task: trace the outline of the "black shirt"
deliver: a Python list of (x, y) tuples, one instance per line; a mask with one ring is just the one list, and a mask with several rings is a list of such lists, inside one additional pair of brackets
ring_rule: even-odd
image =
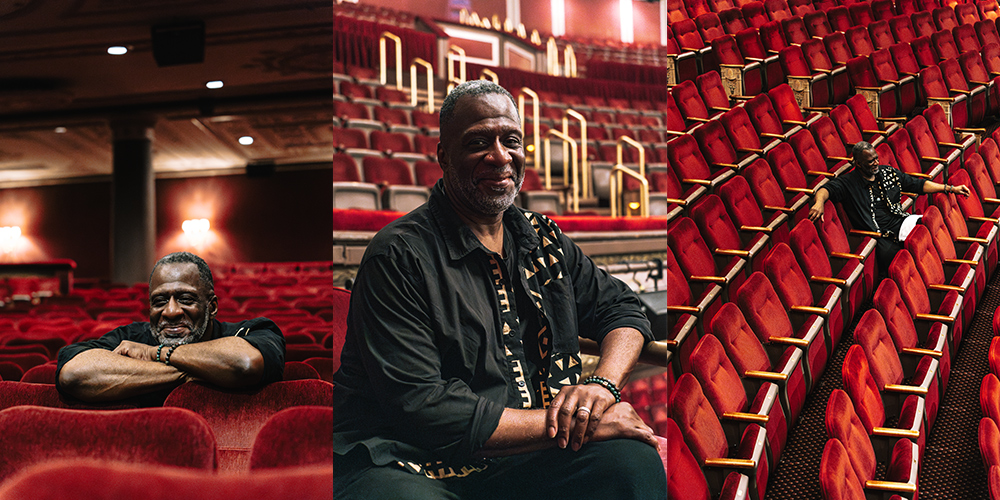
[[(259, 386), (282, 380), (283, 376), (285, 345), (283, 336), (278, 326), (267, 318), (256, 318), (235, 323), (221, 322), (213, 319), (213, 330), (215, 337), (238, 336), (242, 337), (260, 352), (264, 361), (264, 371)], [(72, 397), (63, 393), (58, 381), (59, 372), (65, 364), (78, 354), (89, 349), (100, 348), (112, 351), (124, 340), (155, 346), (160, 344), (152, 333), (148, 322), (134, 322), (115, 329), (99, 338), (72, 344), (61, 348), (58, 354), (58, 361), (56, 374), (57, 388), (64, 397)], [(171, 390), (157, 391), (129, 399), (140, 406), (161, 406)]]
[(915, 193), (919, 194), (923, 192), (923, 185), (927, 180), (911, 176), (887, 165), (880, 165), (874, 181), (866, 180), (859, 169), (855, 168), (840, 177), (831, 180), (823, 186), (830, 194), (830, 200), (842, 204), (853, 227), (857, 229), (882, 233), (883, 237), (893, 240), (897, 239), (902, 222), (908, 214), (903, 212), (900, 204), (902, 192)]
[[(497, 254), (488, 251), (455, 213), (440, 182), (433, 189), (429, 202), (387, 226), (373, 238), (362, 260), (352, 292), (346, 339), (338, 372), (334, 376), (334, 451), (342, 456), (361, 445), (373, 464), (380, 466), (392, 464), (415, 473), (429, 473), (427, 464), (439, 461), (447, 463), (439, 470), (460, 472), (472, 470), (472, 456), (495, 431), (505, 406), (509, 406), (512, 383), (510, 361), (505, 354), (502, 317), (490, 259)], [(600, 341), (613, 329), (632, 326), (652, 341), (649, 324), (634, 293), (625, 284), (601, 270), (546, 217), (511, 206), (503, 215), (503, 223), (512, 240), (504, 248), (516, 263), (511, 278), (528, 299), (514, 300), (519, 317), (533, 320), (550, 332), (546, 387), (556, 392), (562, 386), (578, 383), (581, 371), (578, 336)]]

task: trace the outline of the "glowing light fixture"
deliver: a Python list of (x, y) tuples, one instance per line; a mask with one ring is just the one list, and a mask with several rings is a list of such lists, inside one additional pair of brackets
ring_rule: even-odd
[(255, 142), (254, 141), (253, 137), (249, 136), (243, 136), (238, 139), (239, 144), (246, 146), (251, 145)]
[(129, 49), (125, 46), (109, 46), (106, 52), (110, 55), (123, 55), (127, 53)]
[(552, 35), (556, 37), (563, 36), (565, 35), (565, 7), (564, 0), (551, 0), (552, 22)]
[(183, 221), (182, 225), (182, 229), (190, 244), (196, 247), (202, 246), (210, 230), (210, 221), (207, 219), (201, 218), (203, 219), (191, 219)]
[(214, 81), (210, 81), (206, 82), (205, 86), (209, 89), (218, 89), (223, 87), (224, 86), (224, 82), (220, 80), (212, 80)]
[(632, 0), (619, 0), (620, 13), (621, 41), (624, 43), (634, 43), (633, 17), (633, 11)]
[(58, 126), (60, 127), (55, 127), (54, 132), (58, 134), (63, 134), (67, 132), (67, 128), (66, 127)]
[(0, 250), (4, 253), (9, 253), (13, 251), (18, 241), (21, 237), (21, 228), (18, 226), (7, 226), (3, 227), (0, 227)]

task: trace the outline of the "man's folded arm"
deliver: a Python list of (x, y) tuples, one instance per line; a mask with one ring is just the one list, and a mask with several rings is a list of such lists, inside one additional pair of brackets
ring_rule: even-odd
[(60, 390), (69, 395), (85, 401), (96, 402), (118, 400), (174, 387), (185, 381), (185, 374), (175, 367), (160, 363), (127, 357), (102, 348), (92, 348), (80, 352), (64, 364), (58, 374), (58, 383)]
[(251, 386), (260, 382), (264, 372), (264, 360), (262, 354), (244, 338), (236, 337), (223, 337), (217, 339), (178, 346), (171, 354), (170, 365), (184, 372), (194, 379), (225, 388), (241, 388)]

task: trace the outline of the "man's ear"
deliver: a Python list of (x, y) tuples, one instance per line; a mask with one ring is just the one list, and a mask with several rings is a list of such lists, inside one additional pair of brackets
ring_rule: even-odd
[(448, 160), (446, 156), (444, 151), (443, 142), (439, 141), (436, 151), (439, 165), (443, 171), (447, 170), (448, 166)]
[(209, 316), (209, 319), (214, 319), (218, 312), (218, 299), (216, 295), (212, 294), (208, 305), (207, 312)]

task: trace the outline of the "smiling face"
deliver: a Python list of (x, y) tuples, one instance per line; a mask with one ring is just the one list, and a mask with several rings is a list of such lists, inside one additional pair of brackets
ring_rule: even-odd
[(211, 323), (217, 312), (218, 301), (214, 294), (209, 292), (201, 285), (197, 266), (192, 263), (166, 263), (159, 266), (153, 274), (150, 285), (150, 322), (152, 333), (161, 344), (174, 345), (198, 342), (209, 331)]
[(442, 168), (446, 191), (457, 211), (473, 220), (496, 219), (512, 204), (523, 182), (525, 167), (523, 141), (516, 108), (509, 98), (501, 94), (487, 94), (463, 97), (455, 104), (454, 117), (446, 129), (441, 130), (441, 141), (438, 147), (439, 162)]
[(858, 168), (864, 177), (871, 179), (878, 173), (879, 169), (878, 155), (874, 148), (866, 148), (855, 154), (853, 160), (856, 168)]

